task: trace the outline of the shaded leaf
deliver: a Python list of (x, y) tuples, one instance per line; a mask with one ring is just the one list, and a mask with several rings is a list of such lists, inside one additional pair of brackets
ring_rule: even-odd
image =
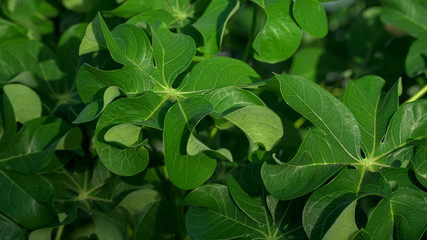
[(238, 0), (212, 0), (207, 7), (201, 16), (197, 20), (193, 25), (201, 34), (204, 40), (204, 46), (197, 49), (202, 52), (207, 57), (211, 57), (220, 52), (222, 43), (222, 39), (224, 34), (226, 24), (231, 17), (238, 9), (240, 5)]
[(427, 71), (427, 44), (425, 40), (416, 40), (416, 41), (412, 43), (409, 49), (405, 62), (405, 66), (406, 72), (410, 77), (414, 77), (419, 74)]
[[(5, 214), (24, 227), (31, 229), (36, 229), (55, 222), (56, 220), (56, 216), (52, 204), (55, 192), (51, 184), (44, 178), (38, 175), (32, 174), (23, 174), (12, 171), (2, 169), (0, 172), (0, 187), (2, 190), (0, 193), (0, 211)], [(15, 206), (21, 206), (18, 208)]]
[[(345, 169), (330, 183), (319, 189), (312, 194), (304, 208), (303, 217), (303, 222), (304, 228), (310, 239), (321, 239), (324, 237), (327, 239), (346, 239), (350, 237), (358, 231), (354, 217), (355, 201), (363, 196), (372, 195), (377, 195), (387, 197), (391, 196), (391, 189), (387, 181), (378, 173), (371, 173), (364, 168), (360, 168), (355, 170), (349, 169)], [(341, 229), (335, 232), (334, 229)]]
[(24, 229), (20, 228), (17, 224), (6, 217), (2, 214), (0, 214), (0, 237), (3, 239), (26, 240), (25, 236), (26, 234)]

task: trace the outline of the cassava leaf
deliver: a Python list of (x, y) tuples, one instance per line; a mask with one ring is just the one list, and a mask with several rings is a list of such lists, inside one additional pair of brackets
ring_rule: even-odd
[(297, 22), (302, 29), (303, 30), (313, 36), (322, 38), (327, 35), (328, 29), (327, 18), (326, 13), (321, 3), (317, 0), (296, 0), (293, 6), (293, 14)]
[(39, 95), (30, 88), (24, 85), (18, 84), (8, 84), (3, 87), (5, 94), (8, 98), (14, 110), (15, 120), (23, 124), (28, 121), (42, 116), (42, 105)]
[(95, 146), (101, 160), (109, 170), (117, 174), (128, 176), (136, 174), (145, 169), (148, 163), (148, 150), (143, 146), (126, 147), (106, 142), (105, 135), (112, 127), (122, 124), (132, 124), (154, 128), (161, 129), (163, 125), (163, 119), (168, 106), (168, 97), (157, 95), (151, 92), (148, 92), (141, 96), (133, 98), (123, 98), (114, 102), (107, 107), (99, 118), (97, 127), (95, 133)]
[(197, 20), (193, 25), (201, 34), (204, 40), (204, 46), (197, 49), (207, 57), (211, 57), (218, 53), (221, 49), (222, 41), (226, 25), (228, 21), (231, 17), (238, 9), (240, 5), (238, 0), (212, 0), (207, 7), (203, 14)]
[(178, 99), (176, 104), (170, 108), (166, 115), (164, 129), (163, 133), (165, 161), (167, 172), (172, 182), (177, 186), (183, 189), (192, 189), (198, 187), (208, 179), (214, 172), (216, 165), (216, 160), (208, 156), (203, 152), (197, 155), (193, 156), (188, 155), (186, 151), (188, 140), (196, 125), (202, 118), (213, 111), (213, 107), (210, 103), (202, 99), (192, 98), (184, 101)]
[(0, 236), (2, 239), (6, 239), (25, 240), (25, 236), (26, 234), (24, 229), (23, 229), (14, 222), (2, 214), (0, 214)]
[(181, 92), (209, 90), (230, 86), (243, 86), (260, 81), (259, 75), (249, 66), (243, 62), (235, 59), (224, 57), (215, 57), (201, 62), (195, 66), (192, 70), (183, 80), (178, 89), (179, 92)]
[[(8, 170), (0, 169), (0, 186), (2, 190), (0, 193), (0, 211), (5, 214), (24, 227), (31, 229), (36, 229), (55, 222), (56, 220), (56, 216), (52, 204), (55, 192), (51, 184), (44, 178), (35, 174), (23, 174)], [(20, 206), (18, 210), (16, 206)]]
[(417, 147), (416, 152), (414, 158), (412, 162), (414, 166), (414, 170), (416, 174), (416, 176), (419, 182), (425, 187), (427, 187), (427, 163), (426, 159), (427, 153), (427, 140), (423, 140), (420, 145), (420, 146)]
[(6, 149), (0, 153), (0, 167), (8, 167), (20, 172), (31, 172), (39, 170), (47, 164), (52, 158), (57, 146), (61, 140), (71, 128), (71, 126), (61, 119), (50, 117), (41, 117), (27, 122), (13, 138), (8, 144)]
[(427, 13), (427, 6), (420, 3), (416, 0), (411, 0), (403, 2), (396, 0), (382, 0), (382, 2), (386, 3), (382, 10), (381, 16), (381, 20), (386, 23), (389, 23), (398, 27), (407, 33), (417, 38), (423, 39), (427, 39), (427, 21), (425, 17), (424, 17)]
[(391, 196), (381, 200), (381, 201), (376, 207), (369, 219), (368, 223), (365, 229), (371, 236), (372, 239), (386, 239), (394, 237), (396, 239), (420, 239), (427, 228), (427, 208), (425, 203), (427, 200), (427, 194), (413, 183), (411, 173), (406, 169), (385, 169), (380, 171), (387, 181), (397, 183), (397, 190), (395, 190)]
[(252, 45), (255, 52), (253, 57), (257, 60), (269, 63), (275, 63), (283, 61), (287, 59), (293, 55), (299, 46), (302, 38), (302, 31), (293, 20), (290, 14), (290, 10), (291, 0), (267, 0), (263, 1), (259, 0), (251, 0), (265, 11), (267, 20), (264, 26), (259, 32)]
[[(190, 207), (186, 215), (186, 224), (189, 234), (196, 239), (232, 239), (240, 237), (254, 239), (305, 239), (306, 237), (301, 228), (301, 221), (299, 218), (301, 208), (297, 208), (298, 202), (289, 201), (287, 202), (276, 201), (272, 198), (267, 198), (267, 205), (263, 205), (264, 198), (262, 185), (242, 187), (237, 186), (243, 178), (237, 178), (238, 182), (231, 180), (234, 188), (230, 197), (227, 186), (215, 184), (204, 185), (190, 192), (184, 200)], [(251, 213), (251, 217), (259, 216), (264, 218), (264, 224), (259, 224), (244, 213)], [(258, 207), (246, 205), (247, 203), (256, 205)], [(233, 200), (237, 200), (240, 204), (236, 205)], [(274, 210), (271, 214), (275, 217), (271, 217), (269, 210)], [(243, 211), (238, 207), (243, 207)]]
[(387, 197), (391, 196), (391, 189), (387, 181), (378, 173), (372, 173), (363, 168), (357, 169), (345, 169), (330, 183), (319, 189), (312, 194), (304, 208), (303, 217), (303, 224), (306, 232), (310, 239), (348, 239), (358, 231), (354, 217), (355, 201), (363, 196), (372, 195), (377, 195)]
[(409, 49), (407, 56), (405, 60), (405, 68), (406, 72), (410, 77), (414, 77), (419, 74), (425, 72), (427, 72), (427, 44), (425, 40), (416, 40), (416, 41), (412, 43)]

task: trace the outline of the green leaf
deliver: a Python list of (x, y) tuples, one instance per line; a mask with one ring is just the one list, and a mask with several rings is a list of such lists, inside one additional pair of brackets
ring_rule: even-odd
[(102, 28), (100, 19), (101, 15), (99, 13), (92, 22), (90, 22), (86, 29), (86, 31), (80, 45), (79, 50), (79, 55), (81, 55), (101, 50), (103, 48), (107, 48), (106, 40), (105, 40)]
[(136, 174), (145, 169), (148, 163), (148, 154), (147, 149), (143, 146), (129, 147), (125, 147), (109, 143), (104, 140), (106, 132), (113, 127), (120, 124), (133, 124), (161, 129), (163, 125), (163, 120), (166, 111), (169, 105), (167, 101), (168, 97), (156, 95), (150, 91), (141, 96), (133, 98), (123, 98), (114, 102), (107, 107), (99, 118), (97, 127), (95, 133), (95, 146), (101, 160), (109, 170), (117, 174), (127, 176)]
[(110, 11), (108, 11), (104, 12), (108, 15), (112, 15), (123, 18), (129, 18), (141, 13), (146, 12), (150, 10), (167, 8), (168, 4), (168, 2), (164, 1), (150, 1), (132, 0), (128, 0), (115, 9)]
[(103, 102), (97, 101), (92, 102), (85, 107), (79, 114), (75, 120), (73, 122), (74, 124), (78, 124), (91, 121), (98, 117), (102, 112), (115, 98), (120, 96), (120, 91), (117, 87), (113, 86), (111, 86), (106, 89), (103, 95)]
[(426, 155), (427, 157), (427, 140), (423, 140), (420, 145), (421, 146), (417, 147), (415, 155), (413, 160), (412, 161), (414, 168), (415, 173), (418, 180), (424, 187), (427, 187), (427, 162), (425, 158)]
[(122, 124), (116, 125), (108, 130), (105, 134), (104, 137), (105, 141), (120, 144), (126, 147), (130, 147), (138, 144), (140, 137), (141, 127), (132, 124), (124, 123), (126, 124)]
[(361, 134), (361, 146), (366, 156), (374, 156), (377, 145), (381, 140), (386, 132), (387, 123), (398, 108), (398, 87), (396, 83), (387, 94), (383, 94), (381, 90), (385, 83), (384, 79), (374, 76), (366, 76), (354, 82), (349, 81), (343, 99), (343, 101), (354, 115), (359, 125)]
[(156, 10), (151, 10), (144, 12), (132, 17), (126, 23), (135, 25), (139, 26), (143, 28), (146, 28), (146, 22), (150, 25), (155, 25), (158, 20), (162, 21), (163, 22), (168, 26), (177, 21), (177, 19), (172, 16), (169, 12), (163, 9), (154, 9)]
[(289, 75), (276, 75), (280, 82), (282, 95), (288, 105), (290, 106), (300, 113), (318, 127), (326, 134), (331, 136), (341, 147), (345, 151), (357, 162), (360, 157), (360, 133), (358, 125), (354, 116), (341, 102), (324, 89), (312, 82), (302, 77)]
[(224, 33), (226, 25), (228, 21), (234, 13), (238, 10), (240, 5), (238, 0), (212, 0), (209, 4), (206, 9), (193, 25), (201, 34), (204, 40), (204, 46), (197, 49), (207, 57), (211, 57), (220, 52)]
[(51, 117), (41, 117), (27, 122), (7, 145), (7, 150), (0, 153), (0, 167), (8, 167), (20, 172), (30, 172), (39, 170), (47, 164), (52, 158), (57, 146), (66, 133), (70, 130), (71, 126), (65, 122), (63, 120)]
[(427, 193), (414, 184), (412, 178), (411, 173), (406, 169), (387, 169), (385, 170), (381, 170), (381, 174), (388, 180), (386, 181), (397, 183), (398, 187), (393, 193), (391, 197), (382, 200), (377, 206), (369, 219), (366, 230), (372, 237), (372, 239), (387, 239), (392, 238), (392, 233), (395, 239), (421, 239), (427, 227), (427, 208), (425, 203), (427, 200)]
[(229, 188), (230, 193), (237, 205), (242, 211), (252, 219), (257, 222), (261, 224), (266, 224), (268, 220), (266, 217), (266, 210), (263, 201), (263, 199), (265, 192), (260, 173), (260, 165), (249, 164), (239, 171), (231, 175), (227, 176), (227, 184)]
[(2, 42), (11, 39), (16, 39), (20, 37), (25, 37), (26, 32), (25, 28), (19, 25), (8, 21), (3, 19), (0, 19), (0, 42)]
[(176, 104), (170, 108), (166, 115), (164, 129), (163, 133), (165, 162), (168, 175), (171, 181), (177, 186), (183, 189), (192, 189), (197, 187), (204, 183), (214, 172), (216, 165), (216, 160), (210, 157), (203, 152), (194, 156), (189, 155), (186, 151), (189, 138), (198, 122), (205, 116), (213, 111), (212, 105), (205, 100), (195, 98), (191, 98), (184, 101), (178, 100)]
[(406, 72), (410, 77), (414, 77), (419, 74), (425, 72), (427, 72), (427, 44), (425, 40), (416, 40), (416, 41), (412, 43), (407, 54), (405, 62), (405, 68)]
[(53, 85), (53, 81), (57, 80), (63, 77), (63, 73), (58, 69), (56, 57), (52, 51), (41, 43), (36, 41), (25, 39), (15, 39), (3, 42), (0, 46), (0, 59), (4, 60), (0, 62), (0, 82), (5, 82), (11, 79), (21, 72), (28, 71), (34, 75), (39, 85), (43, 86), (46, 89), (52, 88), (54, 91), (58, 86)]
[(255, 221), (252, 220), (237, 208), (230, 196), (226, 186), (216, 184), (212, 185), (205, 185), (193, 191), (185, 197), (185, 202), (191, 206), (187, 212), (186, 217), (186, 222), (187, 230), (192, 237), (196, 239), (230, 239), (249, 235), (253, 239), (257, 238), (266, 239), (267, 235), (260, 228)]
[(403, 104), (393, 116), (390, 121), (387, 132), (385, 136), (384, 140), (377, 148), (376, 153), (374, 157), (378, 159), (378, 162), (383, 162), (381, 158), (387, 155), (396, 149), (400, 148), (414, 141), (425, 138), (427, 137), (427, 100), (418, 100), (420, 101)]
[(313, 36), (321, 38), (325, 37), (328, 31), (328, 26), (326, 13), (321, 3), (317, 0), (296, 0), (293, 6), (293, 14), (299, 26), (306, 32)]
[(196, 65), (188, 75), (184, 78), (177, 91), (181, 92), (206, 91), (229, 86), (245, 86), (260, 81), (259, 75), (249, 66), (243, 62), (235, 59), (224, 57), (216, 57), (203, 61)]
[(127, 240), (127, 228), (125, 212), (123, 208), (118, 208), (113, 211), (107, 214), (94, 214), (92, 218), (95, 224), (96, 234), (99, 239), (112, 240)]
[(289, 200), (303, 195), (317, 188), (335, 173), (353, 160), (341, 147), (337, 142), (328, 140), (332, 137), (329, 135), (325, 135), (317, 131), (310, 131), (307, 135), (300, 147), (297, 153), (291, 161), (285, 163), (281, 162), (274, 156), (273, 157), (279, 164), (271, 161), (267, 161), (263, 164), (261, 172), (264, 183), (268, 191), (276, 197), (282, 200)]
[(377, 195), (387, 197), (391, 196), (391, 189), (387, 181), (378, 173), (371, 173), (364, 168), (360, 168), (355, 170), (349, 169), (345, 169), (330, 183), (319, 189), (312, 194), (304, 208), (303, 217), (303, 222), (304, 228), (310, 239), (348, 239), (358, 231), (354, 217), (355, 205), (355, 201), (363, 196), (372, 195)]
[(50, 240), (52, 234), (53, 228), (41, 228), (43, 229), (38, 229), (31, 232), (28, 237), (28, 240)]
[(42, 111), (42, 104), (40, 99), (36, 92), (30, 88), (24, 85), (18, 84), (9, 84), (3, 87), (3, 89), (5, 94), (8, 98), (13, 108), (16, 121), (20, 122), (23, 124), (28, 121), (36, 118), (41, 117)]
[(84, 62), (85, 58), (79, 56), (79, 47), (82, 40), (85, 35), (85, 32), (88, 25), (87, 23), (80, 23), (75, 25), (74, 25), (67, 29), (61, 36), (58, 43), (58, 63), (62, 71), (64, 71), (67, 75), (74, 82), (75, 78), (82, 63)]
[(2, 95), (0, 98), (0, 107), (1, 105), (0, 112), (0, 152), (4, 151), (4, 150), (15, 135), (17, 130), (17, 125), (15, 120), (14, 111), (12, 105), (7, 97), (8, 96)]
[(56, 150), (77, 150), (81, 148), (81, 144), (83, 139), (83, 137), (82, 133), (80, 129), (76, 127), (73, 127), (66, 133), (56, 147)]
[(171, 207), (167, 202), (162, 201), (150, 205), (138, 223), (135, 235), (135, 239), (148, 239), (171, 240), (175, 239), (177, 224), (175, 221), (173, 209)]
[[(279, 201), (269, 196), (265, 199), (263, 192), (262, 184), (254, 186), (249, 185), (241, 186), (243, 180), (250, 178), (251, 171), (249, 166), (242, 175), (250, 174), (242, 178), (229, 178), (230, 183), (233, 185), (233, 191), (230, 186), (231, 197), (226, 186), (215, 184), (204, 185), (190, 192), (184, 200), (190, 207), (186, 215), (186, 224), (187, 230), (192, 237), (196, 239), (233, 239), (237, 238), (262, 239), (307, 239), (302, 229), (300, 216), (302, 207), (297, 201), (291, 201), (285, 202)], [(253, 217), (258, 218), (264, 217), (263, 224), (259, 224), (253, 220)], [(253, 183), (252, 178), (249, 182)], [(263, 204), (265, 200), (267, 204)], [(245, 212), (241, 211), (242, 208)], [(249, 212), (251, 217), (248, 216)]]
[(112, 56), (116, 61), (125, 65), (122, 69), (111, 71), (104, 71), (85, 65), (81, 69), (77, 77), (77, 88), (80, 95), (85, 103), (93, 101), (96, 94), (103, 88), (111, 86), (117, 86), (128, 95), (140, 94), (146, 91), (158, 91), (169, 92), (176, 77), (189, 66), (195, 52), (195, 43), (191, 37), (181, 34), (177, 34), (170, 32), (165, 24), (161, 23), (151, 29), (152, 39), (152, 50), (148, 39), (143, 30), (135, 26), (128, 24), (123, 24), (118, 26), (110, 33), (101, 16), (99, 15), (92, 22), (100, 38), (104, 39)]
[(0, 214), (0, 237), (3, 239), (26, 240), (25, 234), (26, 236), (25, 230), (20, 228), (17, 224), (6, 217), (2, 214)]
[(228, 114), (224, 116), (225, 119), (231, 122), (241, 129), (247, 136), (250, 142), (250, 152), (254, 152), (254, 149), (258, 149), (259, 143), (269, 152), (278, 142), (283, 135), (283, 127), (280, 119), (273, 111), (266, 107), (253, 105), (241, 108)]
[(254, 57), (256, 60), (269, 63), (275, 63), (283, 61), (292, 56), (299, 47), (302, 37), (302, 31), (293, 20), (290, 13), (291, 0), (251, 0), (254, 2), (265, 11), (267, 20), (265, 24), (258, 34), (253, 43), (252, 46), (255, 52)]
[(423, 39), (427, 39), (427, 19), (423, 16), (427, 16), (427, 6), (422, 4), (417, 1), (413, 0), (409, 0), (404, 2), (397, 0), (381, 0), (387, 4), (383, 8), (381, 15), (381, 19), (383, 22), (391, 24), (401, 29), (407, 33), (417, 38)]
[[(24, 227), (31, 229), (36, 229), (47, 225), (54, 222), (56, 219), (52, 204), (55, 192), (51, 184), (41, 176), (32, 174), (22, 174), (7, 170), (0, 170), (0, 187), (2, 190), (0, 193), (0, 211), (5, 214)], [(15, 207), (19, 205), (19, 209)]]

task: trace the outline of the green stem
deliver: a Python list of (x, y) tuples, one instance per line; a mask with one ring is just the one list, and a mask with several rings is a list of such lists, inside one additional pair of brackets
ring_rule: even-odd
[(61, 225), (61, 227), (60, 225), (56, 233), (55, 240), (60, 240), (62, 236), (63, 231), (65, 227), (65, 225)]
[(251, 48), (254, 38), (255, 31), (257, 19), (257, 10), (258, 8), (255, 4), (253, 7), (253, 11), (251, 27), (247, 43), (245, 47), (244, 53), (242, 59), (242, 61), (247, 62), (249, 58), (251, 50)]
[(427, 94), (427, 83), (424, 87), (413, 96), (404, 103), (407, 103), (412, 102), (417, 100), (422, 97), (426, 92)]

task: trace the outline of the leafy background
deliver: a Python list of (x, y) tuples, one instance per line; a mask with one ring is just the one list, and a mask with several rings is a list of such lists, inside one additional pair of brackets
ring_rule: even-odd
[(131, 0), (0, 0), (0, 239), (351, 239), (421, 239), (427, 227), (427, 153), (427, 103), (425, 99), (427, 67), (427, 3), (422, 0), (399, 1), (395, 0), (325, 0), (167, 0), (163, 1)]

